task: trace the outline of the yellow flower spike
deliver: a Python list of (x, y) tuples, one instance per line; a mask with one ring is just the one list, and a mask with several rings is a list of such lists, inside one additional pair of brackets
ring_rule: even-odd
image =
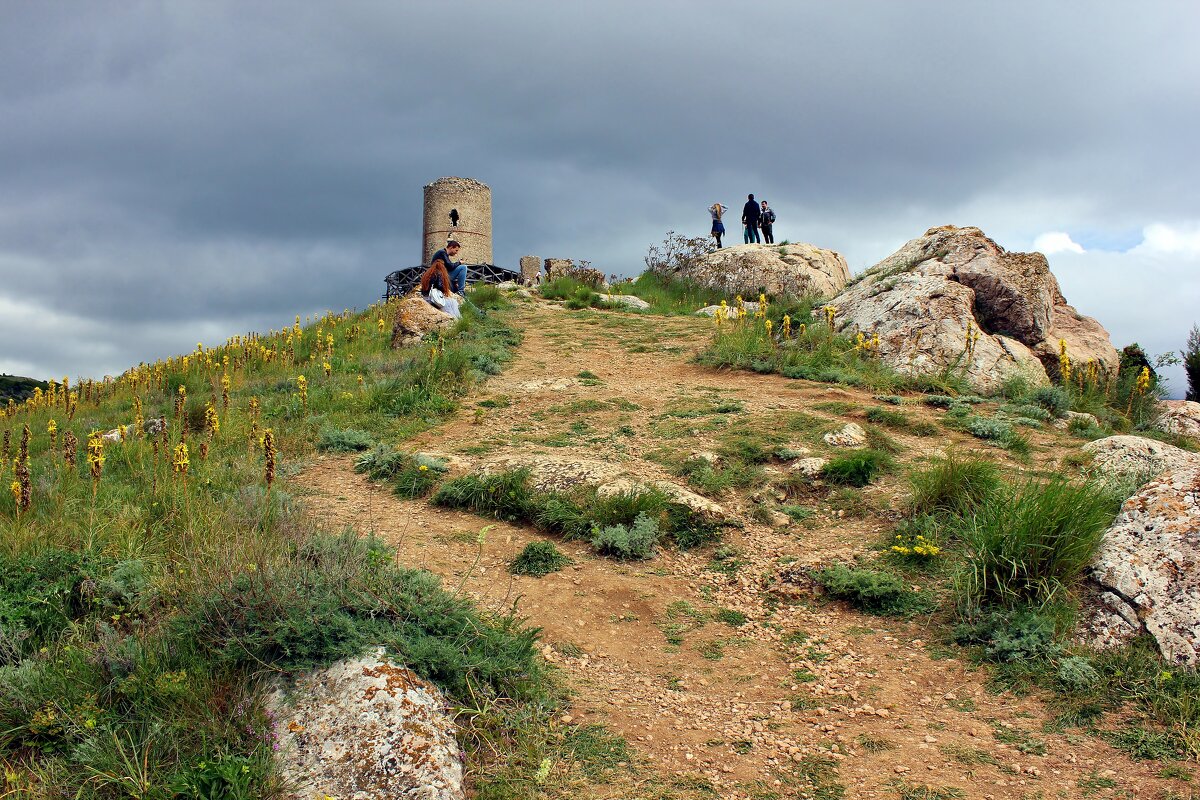
[(19, 510), (21, 501), (21, 484), (17, 481), (13, 481), (10, 485), (10, 491), (14, 499), (14, 502)]
[(382, 317), (377, 320), (377, 325), (378, 329), (381, 333), (385, 331), (385, 321)]
[(1140, 395), (1145, 394), (1149, 387), (1150, 383), (1150, 372), (1149, 367), (1143, 366), (1143, 367), (1136, 381), (1135, 388), (1135, 392)]
[(190, 463), (187, 443), (181, 442), (173, 449), (172, 464), (172, 470), (175, 475), (186, 478)]
[(323, 370), (326, 377), (329, 378), (331, 375), (331, 364), (327, 361), (323, 361)]

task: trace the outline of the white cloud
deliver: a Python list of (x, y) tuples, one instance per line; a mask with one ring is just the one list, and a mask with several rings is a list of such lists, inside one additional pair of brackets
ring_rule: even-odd
[(1190, 258), (1200, 258), (1200, 223), (1177, 226), (1160, 223), (1155, 223), (1146, 226), (1143, 230), (1143, 242), (1134, 249), (1135, 251), (1178, 255)]
[(1069, 234), (1065, 232), (1054, 231), (1041, 234), (1034, 240), (1033, 249), (1046, 255), (1062, 252), (1070, 252), (1080, 254), (1085, 252), (1084, 247), (1072, 240)]

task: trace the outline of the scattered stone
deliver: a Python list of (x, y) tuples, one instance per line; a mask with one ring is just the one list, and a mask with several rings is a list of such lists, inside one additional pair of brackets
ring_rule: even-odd
[(456, 800), (464, 797), (462, 757), (442, 692), (403, 666), (397, 665), (380, 649), (363, 657), (339, 661), (327, 668), (302, 675), (292, 686), (278, 688), (269, 699), (277, 714), (282, 745), (279, 762), (284, 778), (295, 785), (300, 797), (339, 797), (344, 798), (401, 797), (428, 800)]
[(789, 470), (794, 473), (798, 473), (807, 477), (815, 477), (821, 474), (822, 471), (828, 462), (828, 459), (819, 457), (809, 457), (800, 459), (790, 464)]
[(866, 446), (866, 431), (856, 423), (849, 422), (841, 430), (825, 434), (824, 441), (831, 446), (851, 448), (860, 448)]
[(1054, 419), (1052, 422), (1053, 427), (1062, 430), (1067, 430), (1074, 421), (1079, 420), (1089, 427), (1099, 427), (1099, 421), (1093, 414), (1085, 412), (1066, 411), (1064, 417), (1059, 419)]
[[(722, 308), (720, 305), (710, 305), (699, 310), (694, 314), (711, 317), (715, 316), (717, 311)], [(758, 303), (755, 301), (746, 301), (743, 305), (748, 315), (754, 315), (758, 310)], [(726, 308), (736, 313), (736, 306), (729, 304)]]
[(633, 295), (605, 294), (600, 295), (602, 301), (610, 305), (622, 306), (634, 310), (647, 310), (651, 308), (651, 304), (640, 298)]
[(1155, 424), (1161, 431), (1189, 437), (1200, 440), (1200, 402), (1181, 400), (1168, 400), (1161, 403), (1162, 410)]
[(1182, 449), (1156, 440), (1130, 435), (1116, 435), (1088, 442), (1081, 447), (1083, 451), (1092, 455), (1091, 473), (1101, 480), (1135, 480), (1142, 483), (1169, 470), (1189, 470), (1200, 466), (1200, 455)]

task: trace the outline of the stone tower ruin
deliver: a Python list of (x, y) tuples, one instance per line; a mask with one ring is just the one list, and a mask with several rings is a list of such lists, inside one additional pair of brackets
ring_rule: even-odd
[(443, 247), (448, 239), (454, 239), (463, 246), (456, 259), (466, 264), (493, 264), (491, 191), (487, 185), (469, 178), (443, 177), (424, 187), (422, 264), (428, 264), (434, 252)]

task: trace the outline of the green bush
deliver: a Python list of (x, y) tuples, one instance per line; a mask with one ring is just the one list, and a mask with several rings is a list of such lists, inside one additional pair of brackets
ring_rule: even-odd
[(355, 471), (359, 473), (366, 473), (371, 480), (390, 480), (407, 465), (409, 458), (406, 454), (383, 445), (378, 445), (372, 450), (359, 457), (355, 462)]
[(552, 542), (544, 541), (536, 541), (528, 543), (510, 565), (509, 570), (512, 574), (536, 577), (543, 577), (573, 563), (571, 559), (560, 551)]
[(644, 513), (639, 513), (631, 526), (620, 524), (596, 528), (590, 543), (598, 552), (624, 560), (643, 560), (651, 557), (661, 535), (656, 520)]
[(890, 469), (895, 463), (888, 454), (877, 450), (865, 449), (829, 461), (822, 470), (822, 477), (831, 483), (859, 487), (864, 487), (880, 474)]
[(955, 626), (954, 633), (955, 642), (964, 645), (980, 645), (987, 660), (999, 663), (1030, 662), (1054, 658), (1062, 651), (1056, 640), (1056, 625), (1053, 619), (1028, 608), (995, 610), (975, 615), (967, 621)]
[(1010, 424), (1006, 421), (990, 418), (972, 416), (967, 418), (965, 425), (967, 431), (978, 438), (1002, 442), (1011, 439), (1014, 433)]
[(581, 286), (569, 296), (565, 302), (566, 309), (579, 310), (594, 307), (602, 307), (603, 303), (600, 295), (591, 288), (586, 286)]
[(338, 452), (357, 452), (367, 450), (373, 446), (374, 440), (370, 434), (360, 430), (323, 428), (320, 433), (316, 448), (321, 451)]
[(481, 309), (493, 310), (506, 307), (508, 304), (499, 288), (494, 285), (480, 283), (471, 288), (467, 295), (467, 299), (477, 307)]
[(993, 502), (985, 503), (963, 527), (966, 550), (965, 570), (959, 583), (960, 600), (968, 609), (993, 604), (1010, 607), (1028, 604), (1039, 605), (1064, 599), (1091, 560), (1120, 503), (1108, 488), (1086, 483), (1072, 483), (1061, 477), (1042, 483), (1030, 481), (998, 494)]
[(906, 615), (929, 612), (933, 607), (932, 599), (913, 591), (904, 579), (889, 572), (860, 568), (852, 568), (842, 564), (835, 564), (826, 568), (814, 571), (813, 576), (831, 597), (846, 601), (861, 611), (877, 615)]
[(1071, 409), (1072, 402), (1070, 394), (1061, 386), (1038, 387), (1029, 396), (1030, 402), (1039, 406), (1056, 418), (1064, 417), (1067, 411)]

